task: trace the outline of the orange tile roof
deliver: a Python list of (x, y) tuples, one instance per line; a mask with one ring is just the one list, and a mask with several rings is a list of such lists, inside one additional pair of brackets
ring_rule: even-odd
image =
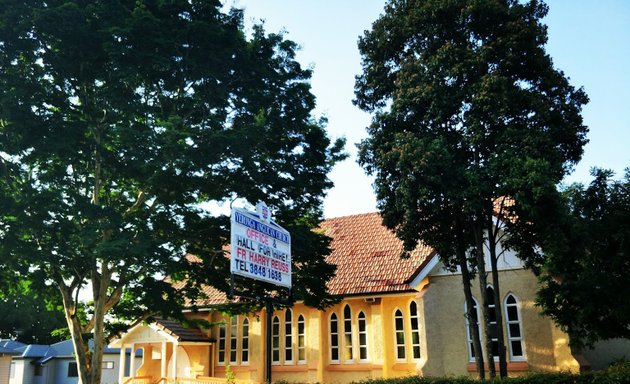
[(328, 219), (322, 222), (321, 227), (332, 240), (332, 252), (327, 258), (327, 262), (337, 265), (337, 275), (328, 282), (329, 291), (334, 295), (350, 295), (397, 292), (410, 290), (409, 281), (415, 276), (416, 272), (428, 262), (433, 255), (433, 250), (428, 246), (421, 244), (411, 253), (409, 258), (405, 259), (399, 258), (403, 249), (402, 242), (390, 231), (382, 225), (381, 216), (377, 213), (362, 214)]
[[(403, 249), (402, 242), (390, 231), (382, 225), (381, 216), (377, 213), (368, 213), (327, 219), (323, 221), (320, 226), (324, 233), (332, 238), (331, 248), (333, 252), (326, 258), (327, 262), (337, 266), (336, 274), (328, 283), (330, 294), (343, 296), (354, 295), (401, 292), (411, 290), (409, 283), (420, 269), (433, 257), (434, 253), (431, 248), (423, 244), (419, 245), (410, 255), (407, 259), (399, 258)], [(207, 306), (220, 304), (228, 302), (225, 294), (212, 287), (204, 286), (204, 294), (208, 297), (195, 301), (197, 306)]]

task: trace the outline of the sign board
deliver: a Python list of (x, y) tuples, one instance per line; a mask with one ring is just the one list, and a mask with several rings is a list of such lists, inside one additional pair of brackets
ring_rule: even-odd
[(257, 206), (257, 213), (237, 208), (232, 208), (231, 219), (231, 273), (238, 275), (263, 281), (284, 287), (291, 288), (291, 240), (290, 233), (270, 219), (269, 208), (260, 202)]

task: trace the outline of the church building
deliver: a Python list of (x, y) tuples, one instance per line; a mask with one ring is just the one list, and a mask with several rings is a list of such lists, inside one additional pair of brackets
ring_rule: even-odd
[[(325, 383), (349, 383), (353, 381), (414, 375), (441, 376), (476, 375), (471, 337), (468, 330), (461, 275), (444, 270), (437, 254), (428, 246), (420, 246), (406, 259), (401, 259), (402, 243), (382, 225), (378, 213), (369, 213), (325, 220), (320, 227), (332, 238), (332, 252), (327, 261), (337, 266), (336, 276), (328, 284), (331, 293), (341, 298), (339, 303), (322, 311), (297, 303), (290, 309), (275, 311), (272, 316), (271, 353), (273, 381)], [(202, 310), (190, 316), (201, 317), (218, 325), (209, 330), (189, 329), (171, 321), (162, 321), (133, 328), (110, 345), (126, 351), (142, 349), (142, 361), (129, 377), (120, 376), (120, 382), (153, 383), (162, 378), (186, 378), (186, 382), (220, 382), (231, 374), (238, 382), (265, 382), (265, 310), (245, 316), (228, 317), (212, 308), (228, 300), (224, 294), (209, 288)], [(534, 303), (537, 286), (536, 278), (513, 253), (505, 251), (499, 261), (505, 342), (510, 376), (541, 371), (577, 371), (591, 367), (598, 368), (630, 351), (630, 341), (611, 341), (579, 356), (572, 353), (567, 335), (548, 318), (542, 316)], [(474, 280), (473, 289), (476, 302), (480, 303), (481, 295), (494, 296), (491, 284), (482, 293)]]

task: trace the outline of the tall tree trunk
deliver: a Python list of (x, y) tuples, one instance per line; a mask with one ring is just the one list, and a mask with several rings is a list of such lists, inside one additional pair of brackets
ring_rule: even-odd
[(64, 312), (70, 332), (72, 343), (74, 348), (79, 384), (85, 384), (89, 383), (90, 368), (89, 363), (89, 348), (88, 344), (83, 338), (84, 329), (77, 315), (77, 300), (72, 295), (73, 291), (77, 288), (74, 283), (69, 286), (64, 283), (63, 278), (58, 277), (56, 283), (61, 292), (64, 306)]
[(480, 339), (479, 328), (479, 320), (475, 308), (471, 287), (471, 277), (467, 262), (465, 249), (460, 245), (457, 250), (457, 259), (461, 272), (467, 311), (466, 316), (468, 320), (469, 332), (472, 339), (477, 372), (480, 380), (485, 380), (485, 371), (483, 353)]
[(109, 286), (110, 272), (105, 262), (102, 262), (101, 273), (94, 271), (92, 278), (94, 304), (93, 325), (94, 323), (93, 335), (94, 349), (91, 357), (90, 384), (100, 384), (102, 372), (101, 368), (104, 348), (104, 328), (105, 304), (107, 300), (107, 290)]
[(495, 307), (496, 329), (496, 333), (498, 341), (499, 365), (500, 377), (503, 378), (507, 377), (507, 369), (506, 350), (503, 327), (503, 314), (500, 290), (500, 285), (497, 262), (498, 264), (497, 248), (499, 240), (497, 235), (498, 228), (492, 223), (492, 217), (491, 215), (487, 221), (488, 233), (488, 245), (490, 256), (492, 279), (494, 290), (493, 289)]
[(484, 320), (484, 333), (486, 340), (486, 359), (488, 362), (488, 367), (490, 379), (494, 379), (496, 376), (496, 372), (494, 364), (494, 358), (492, 350), (492, 334), (490, 326), (490, 314), (486, 292), (487, 286), (487, 276), (484, 252), (484, 246), (483, 225), (476, 223), (473, 228), (476, 246), (475, 247), (475, 254), (476, 258), (481, 296), (481, 300), (482, 316)]

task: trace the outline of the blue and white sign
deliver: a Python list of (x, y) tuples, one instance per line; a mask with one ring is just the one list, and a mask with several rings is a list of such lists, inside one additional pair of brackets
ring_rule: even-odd
[(271, 220), (269, 208), (263, 203), (258, 203), (257, 208), (258, 213), (238, 208), (233, 208), (231, 216), (231, 273), (242, 276), (259, 280), (286, 287), (291, 289), (291, 240), (290, 233)]

